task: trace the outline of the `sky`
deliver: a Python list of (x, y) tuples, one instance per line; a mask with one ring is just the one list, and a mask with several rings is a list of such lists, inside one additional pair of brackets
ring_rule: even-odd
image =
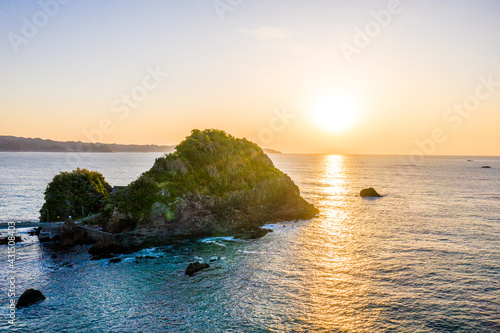
[(102, 1), (55, 0), (17, 1), (0, 0), (0, 134), (53, 140), (137, 144), (177, 144), (194, 129), (218, 128), (238, 137), (245, 137), (264, 147), (291, 153), (433, 155), (500, 155), (500, 42), (500, 0), (389, 1), (281, 0)]

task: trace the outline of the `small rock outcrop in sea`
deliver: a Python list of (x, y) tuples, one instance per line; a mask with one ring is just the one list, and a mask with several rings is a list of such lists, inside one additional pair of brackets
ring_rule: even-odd
[(16, 309), (17, 308), (27, 307), (44, 300), (46, 297), (38, 290), (32, 289), (28, 289), (20, 296), (16, 305)]
[(257, 229), (246, 230), (244, 229), (237, 232), (234, 236), (237, 238), (247, 240), (260, 238), (264, 236), (268, 233), (273, 232), (272, 230), (263, 228), (255, 228)]
[(204, 263), (197, 262), (193, 263), (190, 263), (188, 266), (185, 271), (185, 275), (191, 276), (195, 274), (197, 272), (210, 267), (211, 266), (207, 263)]
[(107, 231), (121, 234), (114, 237), (104, 238), (100, 240), (88, 251), (92, 254), (113, 253), (129, 253), (148, 247), (159, 246), (187, 239), (220, 236), (234, 236), (247, 239), (261, 237), (270, 231), (260, 228), (266, 224), (278, 222), (312, 218), (318, 213), (317, 209), (301, 197), (299, 189), (288, 176), (276, 168), (270, 159), (259, 146), (245, 139), (237, 139), (220, 130), (193, 130), (191, 135), (178, 145), (175, 152), (155, 160), (154, 166), (129, 185), (111, 194), (102, 213), (103, 217), (107, 222), (103, 227)]
[(42, 227), (37, 227), (35, 228), (31, 229), (33, 230), (28, 231), (28, 234), (31, 236), (39, 236), (41, 231)]
[(373, 188), (366, 188), (368, 189), (364, 189), (360, 192), (360, 196), (363, 197), (381, 197), (381, 195)]
[(483, 169), (487, 169), (491, 168), (491, 166), (482, 166)]

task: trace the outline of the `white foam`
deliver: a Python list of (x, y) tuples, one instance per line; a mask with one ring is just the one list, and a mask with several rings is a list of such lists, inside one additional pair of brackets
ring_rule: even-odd
[(239, 250), (238, 251), (245, 254), (259, 254), (263, 252), (254, 251), (240, 250)]
[(211, 237), (202, 239), (199, 241), (208, 244), (212, 244), (217, 245), (223, 247), (228, 247), (222, 242), (231, 242), (240, 241), (231, 236), (227, 236), (229, 237)]
[(264, 229), (276, 230), (274, 229), (283, 228), (284, 226), (285, 225), (274, 224), (267, 224), (262, 227)]

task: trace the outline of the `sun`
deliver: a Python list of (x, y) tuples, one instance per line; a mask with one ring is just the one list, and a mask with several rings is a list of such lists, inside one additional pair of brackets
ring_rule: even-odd
[(313, 105), (311, 110), (313, 119), (318, 126), (328, 131), (337, 133), (345, 131), (353, 127), (357, 119), (359, 110), (359, 106), (356, 99), (353, 96), (346, 93), (339, 93), (335, 94), (331, 94), (325, 95), (317, 99)]

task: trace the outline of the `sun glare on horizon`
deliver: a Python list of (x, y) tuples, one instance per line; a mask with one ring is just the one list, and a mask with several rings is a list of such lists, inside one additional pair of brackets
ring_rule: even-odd
[(317, 99), (311, 110), (314, 122), (320, 127), (327, 131), (337, 133), (351, 129), (357, 120), (359, 111), (359, 105), (356, 99), (351, 95), (344, 93), (340, 93), (336, 94), (331, 94), (325, 95)]

